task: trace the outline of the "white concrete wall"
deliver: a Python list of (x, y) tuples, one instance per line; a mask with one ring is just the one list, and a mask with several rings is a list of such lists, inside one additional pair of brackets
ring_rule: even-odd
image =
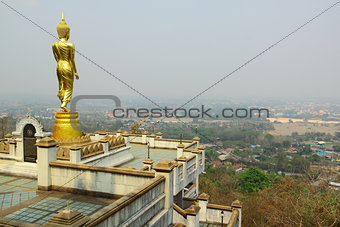
[(129, 136), (129, 140), (128, 138), (129, 142), (134, 143), (142, 143), (142, 136)]
[[(221, 223), (221, 216), (222, 218), (221, 210), (217, 209), (206, 208), (206, 222), (217, 222)], [(223, 216), (224, 224), (227, 224), (229, 221), (231, 217), (232, 213), (232, 211), (222, 211), (224, 212)]]
[[(178, 140), (159, 139), (156, 138), (155, 141), (155, 147), (162, 148), (168, 148), (177, 149), (177, 147), (180, 143), (180, 141)], [(185, 147), (191, 144), (191, 142), (182, 142), (182, 145), (183, 143)]]
[(179, 213), (174, 209), (173, 216), (173, 221), (174, 225), (176, 223), (180, 223), (187, 226), (188, 224), (188, 220)]
[[(126, 206), (122, 206), (123, 208), (117, 211), (104, 221), (97, 225), (99, 227), (137, 226), (157, 226), (162, 227), (168, 225), (164, 225), (169, 217), (167, 216), (168, 214), (167, 210), (164, 210), (164, 200), (165, 196), (164, 189), (164, 181), (159, 184), (141, 196), (137, 198), (130, 203)], [(116, 207), (122, 204), (141, 188), (140, 186), (139, 188), (130, 194), (129, 197), (123, 197), (111, 204), (104, 208), (108, 210), (111, 207)]]
[(189, 190), (184, 192), (184, 197), (189, 198), (196, 198), (197, 196), (196, 189), (196, 185), (195, 183), (194, 187), (189, 188)]
[(152, 178), (147, 177), (130, 175), (126, 175), (118, 173), (114, 173), (104, 172), (89, 170), (84, 170), (69, 168), (51, 166), (52, 185), (83, 190), (121, 195), (124, 195), (139, 187)]
[(175, 195), (182, 190), (191, 182), (196, 182), (198, 177), (203, 171), (203, 165), (198, 165), (197, 167), (196, 163), (198, 162), (198, 155), (195, 154), (195, 158), (192, 159), (186, 162), (181, 162), (183, 165), (176, 166), (174, 170), (174, 195)]
[(196, 170), (196, 157), (192, 159), (187, 162), (187, 168), (186, 166), (187, 170), (187, 173), (190, 174), (194, 171)]
[(187, 215), (187, 220), (188, 220), (187, 224), (188, 222), (188, 227), (199, 227), (199, 217), (197, 215), (193, 216), (195, 215)]
[[(174, 168), (174, 195), (177, 195), (186, 186), (191, 182), (196, 182), (196, 186), (197, 185), (199, 173), (200, 175), (205, 169), (204, 151), (201, 153), (191, 153), (190, 151), (190, 156), (194, 155), (196, 156), (192, 159), (188, 161), (177, 161), (183, 164), (179, 165)], [(184, 153), (188, 153), (188, 157), (189, 155), (188, 151)]]
[[(128, 140), (132, 143), (144, 143), (151, 142), (150, 145), (152, 144), (156, 148), (160, 148), (177, 149), (177, 147), (180, 143), (180, 140), (166, 139), (156, 138), (146, 137), (146, 141), (145, 138), (143, 141), (143, 136), (141, 135), (136, 136), (132, 135), (130, 135)], [(182, 143), (186, 147), (192, 144), (193, 142), (191, 141), (183, 140)], [(192, 145), (190, 148), (192, 149), (196, 147), (196, 145)], [(147, 135), (144, 135), (144, 139), (145, 137)]]
[(195, 215), (186, 215), (186, 218), (184, 217), (174, 209), (173, 216), (173, 223), (179, 223), (184, 225), (188, 227), (199, 227), (199, 217)]
[(130, 149), (132, 147), (123, 147), (116, 150), (110, 150), (109, 152), (91, 157), (81, 161), (81, 163), (94, 165), (99, 166), (103, 166), (108, 167), (113, 166), (117, 166), (133, 159), (134, 157)]

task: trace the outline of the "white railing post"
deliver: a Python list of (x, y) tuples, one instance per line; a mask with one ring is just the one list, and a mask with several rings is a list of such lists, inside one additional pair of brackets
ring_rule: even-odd
[(148, 140), (147, 142), (147, 138), (148, 132), (146, 131), (145, 130), (142, 134), (142, 142), (141, 140), (142, 144), (147, 144)]
[(177, 159), (178, 159), (184, 156), (184, 145), (183, 144), (179, 144), (177, 147)]
[(9, 154), (12, 156), (16, 156), (16, 140), (12, 139), (13, 140), (9, 140), (8, 144), (9, 142)]
[(109, 151), (109, 146), (108, 139), (102, 139), (98, 141), (103, 145), (103, 147), (104, 153), (108, 153)]
[(36, 143), (37, 149), (37, 155), (38, 177), (38, 189), (41, 190), (51, 190), (52, 183), (51, 170), (49, 163), (52, 161), (56, 161), (57, 159), (56, 155), (57, 151), (57, 142), (53, 139), (49, 137), (45, 137), (38, 142)]
[(208, 194), (204, 193), (203, 193), (198, 196), (198, 198), (199, 206), (201, 207), (199, 215), (200, 215), (200, 221), (203, 222), (207, 222), (207, 205), (209, 201), (210, 196)]
[(70, 162), (73, 163), (80, 163), (81, 161), (81, 148), (78, 146), (72, 146), (70, 149)]

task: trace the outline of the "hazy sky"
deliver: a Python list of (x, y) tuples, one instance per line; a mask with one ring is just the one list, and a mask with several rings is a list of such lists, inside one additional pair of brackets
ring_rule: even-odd
[[(148, 97), (172, 97), (189, 99), (208, 87), (311, 18), (337, 1), (335, 0), (239, 0), (235, 1), (217, 0), (179, 0), (164, 1), (160, 0), (133, 1), (129, 0), (113, 1), (69, 1), (63, 0), (53, 1), (31, 0), (2, 0), (56, 36), (56, 29), (61, 17), (61, 12), (65, 13), (66, 21), (71, 28), (70, 42), (75, 43), (76, 49)], [(295, 97), (340, 97), (340, 92), (340, 4), (247, 66), (205, 93), (201, 98), (242, 97), (276, 98)], [(57, 96), (56, 62), (53, 57), (51, 46), (55, 40), (50, 36), (15, 13), (0, 2), (0, 28), (1, 32), (0, 53), (1, 70), (0, 74), (1, 86), (0, 93), (6, 96), (30, 94)], [(75, 94), (113, 94), (119, 96), (140, 96), (126, 86), (77, 54), (76, 59), (80, 80), (75, 82)]]

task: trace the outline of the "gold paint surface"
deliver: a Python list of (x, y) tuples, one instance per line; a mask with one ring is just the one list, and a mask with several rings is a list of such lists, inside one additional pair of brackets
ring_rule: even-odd
[(53, 138), (59, 139), (60, 138), (73, 138), (80, 137), (84, 135), (81, 131), (80, 128), (80, 124), (78, 116), (78, 112), (56, 112), (55, 117), (55, 121), (53, 133)]
[(68, 42), (70, 34), (70, 28), (65, 21), (63, 13), (62, 15), (62, 19), (57, 27), (57, 31), (59, 40), (54, 43), (52, 47), (53, 52), (55, 59), (57, 62), (57, 69), (56, 69), (59, 85), (59, 91), (57, 95), (61, 102), (61, 109), (65, 112), (69, 112), (69, 109), (67, 107), (68, 103), (71, 102), (73, 90), (74, 77), (79, 80), (79, 76), (77, 72), (76, 65), (74, 59), (75, 51), (75, 47), (72, 43)]

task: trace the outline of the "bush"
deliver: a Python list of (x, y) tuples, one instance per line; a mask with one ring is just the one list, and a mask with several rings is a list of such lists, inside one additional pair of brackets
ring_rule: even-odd
[(270, 185), (270, 181), (268, 177), (264, 171), (260, 169), (256, 168), (249, 168), (241, 173), (239, 180), (240, 184), (240, 189), (245, 192), (252, 193), (250, 192), (255, 192), (265, 188)]
[(318, 188), (314, 187), (307, 182), (299, 180), (295, 180), (289, 177), (285, 177), (273, 186), (252, 195), (244, 201), (243, 220), (243, 226), (273, 226), (277, 227), (296, 226), (339, 226), (340, 222), (338, 218), (340, 214), (340, 210), (338, 206), (340, 202), (340, 194), (338, 191), (327, 188)]

